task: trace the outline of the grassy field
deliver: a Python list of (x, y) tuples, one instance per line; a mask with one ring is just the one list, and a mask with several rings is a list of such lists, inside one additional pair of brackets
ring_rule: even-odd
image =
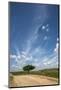
[[(36, 71), (31, 71), (29, 74), (42, 75), (51, 77), (58, 78), (59, 76), (59, 70), (56, 68), (52, 68), (54, 69), (47, 69)], [(29, 73), (24, 71), (20, 71), (18, 72), (11, 72), (12, 75), (25, 75)], [(12, 77), (12, 76), (11, 75), (11, 77)]]

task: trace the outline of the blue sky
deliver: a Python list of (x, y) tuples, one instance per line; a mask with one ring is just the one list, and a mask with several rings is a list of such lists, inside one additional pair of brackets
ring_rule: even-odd
[(10, 71), (22, 70), (23, 66), (28, 65), (26, 64), (31, 64), (35, 66), (37, 68), (35, 68), (36, 70), (48, 68), (54, 68), (58, 67), (58, 50), (59, 42), (58, 44), (59, 39), (58, 32), (58, 5), (54, 5), (38, 4), (32, 4), (28, 3), (30, 4), (24, 3), (12, 3), (11, 1), (10, 6), (10, 48), (9, 46), (10, 54)]

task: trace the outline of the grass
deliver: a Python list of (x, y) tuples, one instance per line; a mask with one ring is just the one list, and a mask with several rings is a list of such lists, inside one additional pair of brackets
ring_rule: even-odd
[(59, 70), (57, 69), (46, 69), (41, 71), (40, 71), (42, 75), (48, 76), (56, 78), (60, 77), (59, 76)]
[[(54, 69), (47, 69), (36, 71), (30, 71), (29, 75), (30, 74), (39, 75), (49, 76), (50, 77), (58, 78), (59, 76), (59, 70), (56, 68), (52, 68)], [(13, 76), (14, 75), (27, 75), (29, 73), (24, 71), (23, 71), (20, 71), (16, 72), (11, 72)], [(11, 76), (11, 78), (12, 78), (12, 77)]]
[(10, 85), (9, 83), (10, 87), (13, 86), (13, 80), (14, 78), (12, 73), (10, 73), (9, 77), (9, 81)]
[(9, 78), (10, 76), (10, 81), (14, 80), (13, 79), (13, 76), (11, 72), (10, 74)]

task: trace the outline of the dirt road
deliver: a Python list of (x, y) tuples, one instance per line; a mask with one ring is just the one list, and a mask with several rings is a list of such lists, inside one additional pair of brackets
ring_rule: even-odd
[(11, 84), (11, 87), (15, 87), (24, 86), (29, 86), (42, 85), (47, 85), (58, 84), (58, 82), (56, 78), (46, 77), (48, 76), (35, 75), (14, 75), (13, 82), (13, 84)]

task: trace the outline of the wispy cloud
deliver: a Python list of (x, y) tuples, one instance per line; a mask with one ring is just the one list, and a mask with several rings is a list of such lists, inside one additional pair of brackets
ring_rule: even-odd
[[(55, 38), (56, 35), (54, 37), (52, 33), (50, 30), (50, 21), (46, 19), (50, 18), (49, 17), (49, 13), (48, 10), (47, 5), (35, 5), (37, 6), (33, 9), (35, 10), (30, 9), (32, 13), (30, 16), (31, 20), (29, 19), (30, 21), (26, 23), (24, 23), (22, 21), (20, 22), (18, 23), (22, 23), (21, 22), (23, 23), (23, 26), (27, 27), (25, 28), (24, 29), (21, 25), (21, 28), (19, 24), (19, 27), (22, 30), (19, 30), (19, 33), (16, 28), (15, 35), (11, 37), (13, 37), (14, 37), (14, 39), (12, 38), (13, 40), (14, 43), (15, 41), (15, 46), (13, 43), (13, 48), (14, 46), (15, 50), (11, 50), (15, 53), (13, 55), (11, 52), (10, 57), (10, 68), (11, 66), (13, 70), (16, 69), (14, 70), (22, 69), (24, 65), (31, 64), (36, 65), (34, 66), (38, 69), (42, 69), (45, 68), (54, 67), (58, 66), (58, 54), (55, 52), (58, 52), (58, 48), (59, 44), (58, 45), (59, 40), (57, 37), (57, 42), (55, 42), (50, 45), (49, 42), (52, 43), (48, 40), (51, 38), (49, 37)], [(24, 18), (24, 19), (22, 18), (23, 21), (26, 17), (27, 20), (28, 19), (27, 14), (26, 14)], [(56, 43), (54, 50), (53, 47), (55, 43)], [(26, 25), (30, 22), (30, 25), (28, 26)], [(54, 32), (53, 33), (55, 34), (57, 33), (54, 33), (55, 31), (54, 29)], [(17, 26), (18, 24), (17, 24), (14, 22)], [(53, 31), (53, 27), (52, 25), (52, 29)], [(19, 34), (23, 34), (23, 36), (21, 35)], [(20, 19), (22, 17), (21, 15)], [(17, 36), (16, 39), (15, 36), (16, 36)], [(17, 42), (18, 39), (18, 44)], [(45, 47), (47, 46), (48, 48)], [(51, 48), (48, 47), (50, 46)], [(24, 43), (23, 41), (24, 39)], [(48, 42), (48, 46), (47, 44)], [(52, 48), (53, 50), (51, 50)]]
[(57, 36), (57, 41), (58, 43), (59, 39)]
[(46, 31), (49, 32), (49, 28), (47, 28)]
[[(44, 58), (42, 54), (43, 53), (43, 50), (42, 49), (39, 49), (39, 48), (35, 49), (35, 52), (32, 53), (32, 55), (31, 54), (29, 55), (29, 54), (27, 55), (24, 53), (24, 51), (22, 52), (22, 54), (20, 55), (21, 58), (20, 58), (18, 56), (16, 57), (17, 58), (17, 61), (16, 62), (17, 62), (17, 65), (16, 65), (17, 67), (15, 67), (15, 68), (18, 68), (16, 70), (20, 68), (22, 69), (23, 66), (27, 64), (27, 61), (31, 61), (33, 65), (35, 65), (35, 66), (37, 69), (50, 68), (50, 67), (53, 68), (53, 67), (58, 67), (58, 56), (57, 53), (54, 52), (51, 55), (48, 55), (46, 56), (46, 54), (47, 52), (44, 50), (44, 53), (45, 53)], [(36, 57), (34, 56), (33, 55), (36, 55)], [(38, 54), (41, 54), (38, 56)], [(13, 56), (12, 54), (11, 56)], [(14, 55), (15, 56), (15, 55)], [(15, 64), (14, 65), (15, 65)], [(14, 68), (14, 67), (13, 68)]]
[(55, 52), (59, 51), (58, 50), (58, 45), (60, 44), (56, 43), (56, 47), (54, 49)]
[(16, 58), (16, 55), (12, 55), (11, 53), (10, 58)]
[[(42, 48), (39, 46), (33, 50), (32, 50), (31, 54), (30, 51), (32, 47), (33, 42), (37, 41), (36, 40), (35, 37), (32, 36), (29, 40), (28, 38), (27, 46), (28, 47), (24, 50), (20, 52), (18, 48), (16, 48), (16, 50), (17, 54), (15, 55), (10, 55), (10, 58), (14, 58), (16, 63), (17, 64), (15, 64), (11, 67), (17, 69), (15, 70), (22, 69), (23, 66), (27, 64), (28, 60), (30, 62), (32, 62), (33, 66), (34, 64), (36, 68), (37, 66), (37, 69), (49, 68), (49, 67), (53, 68), (51, 67), (58, 67), (58, 57), (57, 53), (54, 52), (57, 52), (58, 48), (58, 39), (57, 42), (52, 54), (48, 55), (48, 52), (43, 48)], [(47, 40), (49, 38), (46, 36), (45, 35), (44, 40)], [(37, 33), (32, 34), (35, 36), (39, 34)], [(47, 57), (46, 55), (47, 53)]]
[(45, 35), (44, 40), (47, 40), (49, 38), (46, 36)]
[(59, 45), (58, 41), (60, 40), (57, 38), (57, 42), (55, 48), (54, 47), (54, 52), (58, 53), (56, 52), (58, 52)]
[(37, 8), (35, 8), (35, 13), (33, 23), (33, 25), (36, 25), (43, 24), (49, 16), (47, 12), (48, 12), (48, 10), (47, 5), (40, 5), (42, 6), (37, 6)]

